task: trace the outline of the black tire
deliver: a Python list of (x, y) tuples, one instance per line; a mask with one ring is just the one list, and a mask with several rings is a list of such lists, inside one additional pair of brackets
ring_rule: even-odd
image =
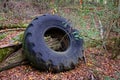
[[(70, 24), (66, 21), (66, 19), (56, 15), (45, 14), (47, 15), (43, 15), (36, 18), (30, 23), (24, 34), (24, 41), (23, 46), (24, 52), (27, 58), (33, 66), (41, 70), (45, 70), (55, 72), (57, 72), (69, 70), (75, 68), (75, 65), (78, 64), (80, 58), (84, 57), (83, 52), (83, 39), (79, 39), (81, 38), (74, 36), (77, 35), (77, 30), (71, 28)], [(44, 36), (46, 36), (49, 35), (53, 38), (57, 38), (60, 39), (64, 37), (64, 35), (66, 39), (62, 42), (61, 41), (62, 47), (63, 49), (56, 50), (56, 51), (49, 48), (44, 39)], [(66, 43), (67, 41), (67, 46), (65, 45)], [(64, 47), (66, 48), (63, 48)]]

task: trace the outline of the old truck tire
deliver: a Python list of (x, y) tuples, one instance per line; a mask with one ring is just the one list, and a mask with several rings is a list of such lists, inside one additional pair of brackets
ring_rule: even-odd
[[(26, 30), (24, 34), (24, 39), (23, 46), (24, 52), (27, 58), (30, 62), (32, 66), (36, 67), (37, 69), (50, 71), (55, 72), (57, 72), (69, 70), (75, 68), (75, 65), (78, 64), (79, 60), (79, 59), (83, 57), (83, 40), (80, 38), (78, 36), (77, 30), (71, 28), (70, 24), (68, 23), (66, 19), (56, 15), (45, 14), (47, 15), (43, 15), (36, 18), (30, 23)], [(58, 40), (59, 43), (60, 41), (61, 47), (60, 45), (59, 49), (55, 50), (49, 47), (48, 45), (51, 43), (49, 39), (47, 44), (44, 37), (48, 37), (49, 36), (54, 39)], [(51, 45), (52, 46), (56, 44)]]

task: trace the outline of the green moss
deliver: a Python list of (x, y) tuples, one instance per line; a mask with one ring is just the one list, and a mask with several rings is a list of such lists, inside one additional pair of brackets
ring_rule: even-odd
[(2, 29), (3, 28), (25, 28), (29, 25), (26, 23), (19, 23), (15, 24), (0, 24), (0, 28)]
[(22, 43), (23, 39), (24, 32), (22, 32), (20, 33), (14, 37), (12, 38), (10, 42), (13, 43)]
[(89, 41), (85, 41), (85, 47), (97, 47), (102, 45), (102, 44), (101, 40), (97, 40), (91, 41), (93, 40)]
[(5, 49), (0, 49), (0, 62), (12, 52), (14, 50), (11, 48), (3, 48)]
[[(0, 49), (0, 62), (7, 56), (13, 52), (15, 50), (12, 48), (2, 48), (4, 49)], [(11, 44), (23, 43), (22, 42), (24, 32), (22, 32), (20, 33), (11, 39), (11, 42), (10, 40)], [(4, 38), (6, 36), (4, 35), (0, 35), (0, 39)]]
[(8, 34), (3, 33), (5, 34), (0, 34), (0, 39), (1, 41), (4, 37), (5, 39), (5, 36)]

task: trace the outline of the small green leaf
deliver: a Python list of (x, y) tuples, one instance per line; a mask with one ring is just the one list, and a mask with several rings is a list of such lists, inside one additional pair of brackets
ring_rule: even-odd
[(75, 38), (75, 40), (79, 40), (79, 38)]
[(76, 31), (72, 33), (73, 35), (78, 34)]
[(0, 34), (0, 40), (6, 37), (7, 34)]
[(79, 38), (79, 35), (74, 35), (75, 38)]
[(117, 80), (108, 76), (106, 76), (105, 75), (104, 80)]
[(29, 25), (27, 24), (23, 24), (23, 27), (27, 27)]
[(16, 36), (12, 38), (10, 42), (13, 43), (21, 43), (22, 41), (24, 32), (19, 33), (17, 36)]

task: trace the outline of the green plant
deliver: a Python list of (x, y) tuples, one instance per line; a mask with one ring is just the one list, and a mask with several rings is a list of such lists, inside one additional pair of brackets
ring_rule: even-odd
[(24, 32), (22, 32), (20, 33), (14, 37), (12, 38), (13, 39), (9, 42), (17, 44), (22, 43), (23, 39)]
[(5, 36), (8, 34), (2, 33), (4, 34), (0, 34), (0, 39), (1, 41), (4, 37), (5, 39)]
[(6, 48), (4, 49), (0, 49), (0, 63), (6, 56), (7, 58), (7, 54), (8, 55), (14, 50), (10, 48)]
[(5, 18), (1, 16), (0, 17), (0, 21), (5, 20)]
[(116, 71), (115, 73), (118, 78), (118, 80), (120, 80), (120, 72), (118, 72)]
[(63, 10), (59, 11), (58, 13), (68, 19), (68, 22), (71, 23), (72, 21), (72, 27), (76, 28), (80, 30), (79, 33), (80, 36), (78, 36), (84, 38), (86, 44), (87, 43), (89, 42), (90, 43), (85, 45), (88, 45), (89, 45), (89, 44), (93, 46), (94, 43), (94, 47), (95, 46), (99, 45), (96, 43), (101, 43), (96, 41), (101, 41), (99, 40), (100, 38), (99, 33), (100, 33), (98, 29), (95, 27), (94, 16), (91, 15), (91, 10), (90, 12), (89, 8), (81, 8), (83, 9), (78, 9), (74, 12), (70, 9), (69, 11), (71, 12), (67, 13)]
[(104, 80), (117, 80), (115, 78), (111, 78), (110, 76), (106, 76), (105, 75)]

